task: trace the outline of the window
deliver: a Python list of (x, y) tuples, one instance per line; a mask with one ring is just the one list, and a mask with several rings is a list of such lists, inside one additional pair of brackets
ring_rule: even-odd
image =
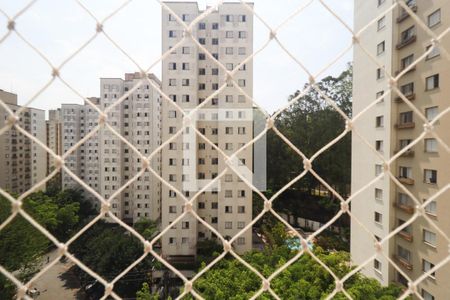
[(169, 66), (169, 70), (176, 70), (176, 63), (169, 63), (168, 68)]
[(214, 45), (218, 45), (219, 43), (219, 39), (217, 38), (212, 38), (211, 42), (213, 46)]
[(246, 48), (244, 47), (239, 47), (238, 50), (238, 54), (241, 55), (245, 55), (246, 53)]
[(182, 237), (181, 243), (183, 244), (187, 244), (189, 242), (189, 238), (185, 237)]
[(182, 63), (182, 70), (190, 70), (190, 66), (189, 63)]
[(436, 246), (436, 238), (437, 240), (436, 234), (432, 232), (425, 229), (423, 231), (423, 239), (424, 243), (428, 244), (432, 246)]
[(189, 222), (182, 222), (182, 229), (189, 229)]
[(216, 202), (212, 202), (211, 205), (211, 209), (218, 209), (218, 203)]
[(425, 169), (424, 172), (424, 182), (428, 184), (436, 184), (437, 182), (437, 171), (435, 170)]
[(424, 300), (435, 300), (435, 297), (428, 292), (426, 290), (422, 289), (422, 293), (421, 293)]
[(234, 35), (233, 31), (226, 31), (225, 36), (227, 38), (233, 38), (234, 36)]
[(238, 35), (240, 39), (244, 39), (247, 38), (247, 32), (245, 31), (239, 31)]
[(433, 106), (425, 109), (425, 114), (428, 121), (432, 121), (436, 116), (437, 118), (438, 112), (438, 108), (437, 106)]
[(206, 69), (204, 68), (199, 68), (199, 72), (198, 70), (199, 75), (206, 75)]
[(243, 127), (238, 127), (238, 134), (242, 135), (246, 134), (246, 130), (245, 129), (247, 128)]
[(412, 40), (415, 36), (415, 26), (412, 26), (410, 27), (401, 33), (401, 43), (404, 44), (405, 44)]
[(431, 28), (439, 24), (440, 24), (441, 20), (441, 10), (439, 9), (437, 10), (428, 16), (428, 26)]
[(225, 22), (233, 22), (233, 15), (225, 15)]
[(233, 53), (233, 47), (226, 47), (225, 52), (227, 55), (232, 55)]
[(189, 86), (189, 82), (190, 83), (189, 79), (182, 79), (182, 86)]
[(168, 113), (168, 117), (171, 118), (176, 118), (176, 111), (172, 110), (171, 109)]
[(380, 55), (385, 52), (385, 41), (382, 42), (377, 45), (377, 55)]
[(177, 37), (176, 31), (174, 30), (170, 30), (169, 32), (169, 36), (170, 38), (174, 38)]
[(233, 127), (226, 127), (225, 129), (225, 133), (228, 134), (233, 134)]
[(176, 206), (169, 206), (169, 213), (176, 213)]
[(231, 95), (226, 95), (225, 100), (226, 103), (232, 103), (233, 101), (233, 96)]
[(204, 38), (199, 38), (198, 40), (201, 45), (206, 45), (206, 39)]
[(382, 165), (378, 164), (376, 164), (375, 167), (375, 176), (376, 176), (380, 175), (383, 171), (383, 169)]
[(375, 147), (377, 151), (382, 152), (383, 152), (383, 141), (381, 140), (377, 140), (375, 144)]
[(413, 112), (411, 111), (407, 112), (400, 113), (400, 124), (408, 124), (413, 122)]
[(407, 68), (409, 66), (414, 62), (414, 54), (412, 54), (407, 56), (402, 59), (401, 60), (401, 70), (403, 70)]
[(199, 88), (197, 89), (201, 90), (205, 90), (206, 88), (206, 84), (204, 83), (199, 83)]
[(435, 89), (439, 87), (439, 74), (436, 74), (426, 78), (426, 89), (427, 91)]
[(225, 213), (232, 213), (232, 206), (225, 206)]
[(206, 28), (206, 24), (202, 22), (203, 23), (199, 23), (198, 25), (198, 29), (201, 30), (205, 30)]
[[(435, 216), (437, 215), (437, 205), (436, 201), (432, 201), (427, 205), (425, 207), (425, 212), (428, 214)], [(426, 202), (426, 199), (424, 199), (424, 202)]]
[(410, 167), (406, 167), (400, 166), (399, 169), (399, 177), (402, 178), (412, 178), (412, 168)]
[(426, 47), (426, 51), (429, 51), (432, 47), (432, 49), (428, 55), (427, 55), (426, 59), (428, 60), (438, 56), (440, 56), (440, 51), (438, 47), (433, 47), (433, 45), (430, 45)]
[(170, 237), (169, 240), (169, 244), (175, 244), (176, 242), (176, 238), (172, 237)]
[(374, 221), (377, 223), (382, 223), (382, 214), (378, 212), (375, 212), (374, 215)]
[(243, 237), (239, 237), (237, 240), (237, 244), (240, 245), (244, 245), (245, 243), (245, 238)]
[(241, 87), (245, 87), (246, 85), (246, 80), (244, 79), (239, 79), (238, 81), (238, 85)]
[(380, 201), (381, 200), (383, 199), (383, 190), (378, 188), (375, 188), (375, 199)]
[(231, 198), (232, 196), (232, 190), (225, 190), (225, 198)]
[(243, 229), (245, 226), (245, 222), (237, 222), (237, 229)]
[(384, 16), (378, 20), (377, 25), (377, 29), (378, 31), (382, 29), (386, 26), (386, 19)]
[(384, 127), (384, 116), (377, 116), (376, 119), (376, 126), (377, 128), (381, 128)]
[(425, 146), (425, 152), (430, 153), (436, 153), (438, 152), (437, 147), (437, 140), (433, 138), (429, 138), (424, 140)]
[(399, 142), (399, 148), (402, 149), (406, 148), (412, 141), (411, 139), (401, 139)]
[[(426, 273), (431, 270), (431, 269), (435, 267), (435, 265), (428, 261), (424, 259), (422, 259), (422, 270), (425, 274)], [(432, 278), (435, 278), (435, 272), (431, 272), (429, 276)]]
[(408, 250), (404, 248), (399, 245), (397, 247), (397, 253), (398, 257), (409, 263), (411, 259), (411, 252)]
[(414, 82), (411, 82), (401, 86), (400, 89), (401, 93), (406, 97), (410, 96), (414, 94)]
[(376, 259), (374, 259), (374, 269), (379, 272), (381, 272), (382, 265), (381, 262)]
[(216, 217), (212, 217), (211, 220), (212, 225), (213, 224), (217, 224), (218, 222), (218, 218)]
[(225, 222), (225, 229), (232, 229), (232, 222)]
[(246, 22), (246, 15), (239, 15), (238, 17), (238, 21), (241, 22)]
[(378, 68), (376, 72), (376, 79), (380, 79), (384, 78), (385, 74), (383, 69), (382, 68)]
[(385, 1), (386, 0), (378, 0), (378, 6), (382, 5)]
[(176, 79), (169, 79), (169, 86), (176, 86)]
[(212, 23), (212, 29), (214, 30), (218, 30), (219, 26), (219, 24), (217, 23)]
[(238, 206), (238, 213), (242, 213), (240, 214), (245, 213), (245, 206)]

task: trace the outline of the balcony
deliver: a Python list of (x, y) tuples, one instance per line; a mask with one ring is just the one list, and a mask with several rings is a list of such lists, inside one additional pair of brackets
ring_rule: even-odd
[(394, 207), (395, 207), (409, 214), (413, 214), (415, 210), (415, 209), (412, 205), (401, 203), (397, 201), (397, 202), (394, 203)]
[[(416, 96), (416, 94), (414, 93), (410, 93), (408, 94), (404, 94), (405, 98), (406, 98), (411, 101), (415, 100)], [(398, 103), (403, 102), (403, 99), (399, 96), (395, 98), (395, 102)]]
[(402, 184), (407, 185), (414, 185), (415, 182), (414, 179), (405, 177), (397, 177), (397, 178)]
[(413, 236), (408, 232), (401, 230), (398, 234), (398, 236), (405, 240), (409, 242), (412, 242), (413, 240)]
[[(406, 19), (410, 16), (406, 10), (402, 9), (400, 15), (396, 18), (397, 23), (400, 23)], [(416, 13), (418, 11), (418, 7), (415, 3), (414, 5), (408, 5), (413, 12)]]
[(394, 258), (400, 265), (408, 270), (413, 270), (413, 265), (408, 261), (401, 257), (397, 255), (394, 255)]
[[(409, 149), (405, 151), (401, 156), (402, 157), (414, 157), (415, 153), (415, 151), (411, 149)], [(394, 154), (396, 154), (404, 149), (399, 149), (401, 150), (396, 150), (395, 149)]]
[(415, 34), (403, 40), (399, 43), (396, 45), (396, 49), (399, 50), (415, 42), (416, 42), (417, 38), (416, 34)]
[[(402, 69), (396, 71), (395, 73), (396, 77), (398, 75), (406, 69), (408, 68), (408, 66), (404, 68), (400, 68)], [(405, 74), (412, 72), (416, 70), (416, 66), (414, 66), (408, 70)]]
[(403, 122), (405, 123), (401, 123), (395, 124), (395, 128), (398, 129), (410, 129), (415, 128), (415, 123), (413, 122)]

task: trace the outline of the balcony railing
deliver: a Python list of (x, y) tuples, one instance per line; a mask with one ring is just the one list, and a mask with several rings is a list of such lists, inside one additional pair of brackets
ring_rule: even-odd
[[(405, 151), (401, 156), (402, 157), (414, 157), (415, 153), (415, 151), (411, 149), (409, 149)], [(404, 149), (399, 149), (401, 150), (396, 150), (395, 149), (394, 154), (396, 154)]]
[(413, 270), (413, 266), (410, 262), (403, 258), (397, 255), (394, 255), (394, 259), (402, 266), (408, 270)]
[(414, 185), (415, 182), (414, 179), (405, 177), (399, 177), (397, 178), (402, 184), (409, 185)]
[(416, 34), (415, 34), (401, 41), (396, 45), (396, 49), (399, 50), (404, 47), (413, 43), (417, 40), (417, 38)]
[(395, 124), (395, 128), (400, 129), (410, 129), (415, 128), (415, 123), (413, 122), (405, 122), (403, 123), (399, 123)]
[[(416, 96), (416, 94), (414, 93), (410, 93), (408, 94), (404, 94), (405, 98), (406, 98), (411, 101), (415, 100)], [(395, 101), (398, 103), (402, 102), (404, 100), (399, 96), (395, 98)]]
[(398, 233), (399, 237), (400, 237), (405, 240), (409, 242), (412, 242), (413, 240), (413, 236), (409, 233), (405, 231), (401, 231)]
[[(397, 18), (397, 23), (399, 23), (403, 21), (409, 17), (410, 16), (406, 10), (402, 9), (400, 14)], [(415, 13), (416, 13), (418, 9), (417, 5), (413, 4), (415, 5), (409, 5), (410, 9)]]
[(401, 203), (397, 201), (397, 202), (394, 203), (394, 206), (403, 211), (409, 214), (413, 214), (415, 209), (412, 205)]

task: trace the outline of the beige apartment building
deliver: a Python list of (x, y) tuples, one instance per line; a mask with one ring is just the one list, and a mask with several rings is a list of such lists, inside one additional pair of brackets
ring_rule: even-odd
[[(147, 80), (109, 112), (107, 116), (108, 123), (129, 142), (143, 155), (147, 157), (161, 145), (161, 97), (157, 90)], [(107, 199), (118, 189), (128, 183), (142, 168), (143, 162), (138, 154), (130, 148), (109, 130), (105, 128), (99, 133), (99, 155), (101, 159), (100, 164), (99, 191), (101, 195)], [(159, 220), (161, 210), (160, 206), (161, 188), (161, 181), (147, 170), (136, 181), (127, 185), (126, 189), (112, 200), (112, 212), (117, 216), (127, 222), (132, 223), (142, 218), (148, 218), (154, 220)], [(100, 106), (103, 111), (116, 102), (141, 81), (141, 73), (127, 73), (124, 78), (100, 78), (101, 88)], [(156, 173), (160, 174), (160, 153), (157, 153), (150, 162), (150, 166)], [(154, 74), (148, 74), (148, 79), (157, 87), (162, 86), (160, 81)]]
[[(0, 135), (0, 187), (8, 192), (18, 194), (24, 193), (45, 178), (46, 174), (46, 157), (45, 150), (13, 127)], [(17, 124), (22, 128), (45, 144), (46, 140), (45, 119), (45, 111), (38, 109), (27, 107), (21, 114)], [(16, 94), (0, 90), (0, 99), (14, 112), (18, 111), (21, 107), (18, 103)], [(0, 129), (7, 125), (9, 114), (3, 107), (0, 107)], [(38, 189), (45, 189), (44, 184)]]
[[(48, 111), (49, 116), (46, 122), (47, 141), (47, 145), (55, 154), (60, 155), (62, 154), (61, 131), (61, 109), (57, 109)], [(47, 153), (47, 174), (51, 173), (56, 167), (56, 162), (53, 156)]]
[[(354, 97), (353, 102), (354, 116), (378, 98), (382, 99), (355, 123), (355, 129), (371, 143), (378, 153), (371, 151), (357, 135), (353, 134), (352, 155), (352, 191), (355, 193), (384, 171), (381, 157), (387, 160), (401, 150), (408, 149), (389, 168), (406, 189), (420, 201), (426, 201), (450, 182), (449, 155), (431, 134), (427, 134), (421, 141), (413, 146), (408, 145), (423, 132), (425, 123), (396, 93), (388, 94), (389, 82), (382, 69), (373, 62), (357, 44), (354, 51)], [(396, 75), (408, 68), (432, 46), (431, 37), (415, 20), (399, 7), (382, 16), (395, 1), (391, 0), (355, 0), (355, 28), (356, 32), (376, 18), (375, 23), (362, 34), (359, 43), (368, 50), (389, 73)], [(384, 177), (360, 193), (352, 202), (352, 213), (376, 236), (371, 236), (357, 222), (352, 222), (351, 233), (351, 251), (353, 263), (360, 264), (375, 253), (374, 245), (375, 239), (382, 239), (417, 213), (421, 212), (409, 196), (388, 177)], [(415, 280), (449, 256), (447, 240), (426, 220), (420, 216), (416, 221), (383, 244), (383, 254), (394, 260), (401, 270), (397, 270), (381, 255), (363, 268), (363, 273), (385, 284), (392, 282), (408, 285), (406, 277)], [(429, 54), (425, 59), (413, 67), (398, 80), (397, 87), (429, 121), (449, 107), (450, 89), (450, 63), (443, 54), (440, 47), (450, 50), (450, 37), (446, 36)], [(448, 29), (450, 25), (450, 0), (408, 0), (407, 4), (436, 36)], [(450, 265), (446, 264), (420, 283), (416, 289), (425, 300), (439, 300), (450, 299)], [(422, 212), (450, 236), (450, 207), (448, 190), (430, 203)], [(450, 140), (450, 118), (444, 116), (434, 127), (434, 131), (448, 144)]]
[[(253, 138), (252, 102), (230, 83), (218, 95), (213, 95), (226, 81), (226, 72), (203, 50), (191, 39), (187, 39), (181, 47), (171, 50), (185, 35), (183, 28), (176, 20), (175, 14), (188, 25), (203, 12), (196, 2), (164, 2), (172, 11), (162, 10), (162, 53), (171, 52), (162, 62), (162, 90), (172, 101), (164, 100), (162, 106), (162, 138), (163, 142), (174, 136), (183, 126), (183, 115), (172, 103), (176, 103), (183, 111), (188, 112), (203, 103), (205, 105), (192, 119), (191, 124), (229, 156)], [(162, 152), (162, 177), (184, 194), (189, 199), (227, 168), (223, 158), (216, 149), (190, 127), (184, 131), (182, 135), (172, 140)], [(253, 16), (241, 4), (224, 2), (192, 28), (192, 38), (197, 40), (216, 59), (230, 72), (253, 53)], [(193, 208), (201, 218), (217, 230), (225, 237), (232, 237), (252, 220), (252, 191), (234, 172), (228, 171), (217, 183), (200, 194), (194, 203)], [(216, 238), (211, 231), (192, 216), (188, 215), (175, 225), (170, 224), (184, 211), (184, 201), (176, 191), (163, 184), (162, 189), (162, 228), (169, 226), (170, 230), (162, 237), (162, 254), (169, 259), (191, 260), (197, 254), (197, 243), (202, 240)], [(253, 62), (251, 61), (240, 67), (234, 76), (240, 87), (251, 97), (253, 92)], [(233, 244), (236, 251), (242, 253), (252, 248), (252, 234), (249, 230), (237, 238)], [(242, 169), (253, 170), (252, 147), (239, 154), (239, 165)], [(246, 178), (251, 181), (251, 174)]]
[[(61, 135), (61, 140), (62, 154), (67, 152), (97, 126), (98, 122), (98, 114), (96, 110), (87, 103), (83, 104), (62, 104), (60, 109)], [(65, 160), (65, 166), (80, 179), (93, 189), (98, 192), (99, 188), (100, 165), (99, 156), (99, 141), (98, 134), (95, 135), (82, 144), (69, 154)], [(63, 171), (61, 177), (63, 189), (74, 188), (80, 188), (80, 186), (67, 172)], [(98, 202), (91, 193), (85, 193), (86, 197), (93, 200), (93, 204), (97, 208), (99, 207)], [(99, 105), (100, 99), (95, 97), (89, 99), (94, 105)], [(80, 189), (85, 192), (82, 188)]]

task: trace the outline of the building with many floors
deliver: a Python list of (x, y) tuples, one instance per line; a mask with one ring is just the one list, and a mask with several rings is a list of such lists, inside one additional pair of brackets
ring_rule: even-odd
[[(45, 150), (20, 132), (16, 128), (12, 127), (0, 136), (0, 187), (5, 190), (12, 193), (21, 194), (25, 192), (37, 184), (45, 178), (46, 174), (46, 169)], [(45, 144), (46, 140), (45, 119), (45, 111), (38, 109), (26, 107), (19, 115), (19, 119), (16, 124), (33, 136)], [(8, 107), (14, 113), (23, 108), (18, 105), (17, 95), (15, 94), (0, 90), (0, 98)], [(7, 126), (10, 115), (4, 108), (0, 106), (0, 128)], [(42, 185), (37, 189), (43, 189), (46, 187)]]
[[(430, 35), (400, 6), (391, 11), (387, 9), (396, 2), (392, 0), (355, 0), (355, 33), (372, 21), (377, 20), (360, 36), (359, 41), (382, 66), (377, 66), (357, 44), (354, 50), (354, 83), (353, 114), (357, 114), (378, 99), (382, 99), (353, 125), (370, 143), (377, 152), (372, 152), (357, 135), (353, 134), (352, 157), (352, 192), (358, 191), (385, 170), (381, 157), (388, 160), (399, 151), (404, 151), (398, 159), (390, 165), (390, 170), (402, 185), (397, 185), (387, 176), (368, 187), (352, 200), (352, 213), (376, 236), (372, 236), (356, 222), (351, 223), (351, 251), (353, 262), (359, 265), (375, 253), (374, 241), (383, 239), (392, 231), (406, 222), (417, 213), (429, 216), (431, 223), (422, 216), (383, 244), (382, 253), (373, 262), (363, 268), (363, 272), (385, 284), (395, 281), (407, 286), (408, 279), (415, 280), (448, 257), (448, 241), (433, 227), (431, 222), (439, 226), (446, 234), (450, 234), (448, 191), (444, 192), (421, 211), (407, 194), (410, 193), (421, 202), (428, 199), (448, 184), (450, 177), (448, 165), (449, 157), (444, 147), (429, 133), (415, 145), (410, 145), (424, 130), (425, 121), (396, 93), (387, 93), (390, 83), (382, 68), (395, 76), (405, 71), (396, 85), (410, 102), (430, 121), (449, 107), (450, 87), (450, 63), (441, 52), (443, 48), (450, 50), (450, 37), (446, 37), (438, 44), (432, 44)], [(406, 4), (434, 34), (438, 35), (450, 27), (450, 1), (407, 0)], [(446, 299), (450, 293), (450, 266), (447, 264), (426, 278), (418, 285), (417, 290), (425, 300)], [(450, 119), (446, 115), (434, 126), (434, 130), (448, 145)], [(391, 258), (401, 269), (397, 271), (385, 257)], [(419, 63), (412, 65), (414, 61), (424, 55), (427, 50), (431, 51)]]
[[(245, 94), (251, 97), (253, 92), (253, 64), (251, 60), (239, 66), (253, 51), (253, 15), (247, 11), (243, 5), (238, 3), (225, 2), (193, 26), (191, 36), (177, 49), (172, 48), (186, 36), (182, 27), (176, 20), (175, 14), (188, 25), (203, 13), (196, 2), (164, 2), (172, 11), (162, 10), (162, 53), (171, 52), (162, 61), (162, 90), (171, 99), (162, 101), (162, 142), (171, 141), (162, 151), (162, 177), (179, 191), (174, 190), (166, 185), (162, 185), (162, 228), (170, 227), (169, 231), (162, 237), (162, 254), (169, 259), (190, 259), (196, 255), (198, 241), (216, 237), (206, 226), (189, 214), (176, 224), (171, 223), (183, 212), (185, 203), (180, 196), (180, 192), (189, 199), (216, 177), (227, 169), (226, 174), (197, 197), (193, 208), (200, 217), (225, 237), (231, 238), (244, 228), (252, 219), (252, 191), (236, 173), (227, 168), (224, 158), (215, 147), (230, 156), (253, 138), (252, 103)], [(240, 253), (252, 249), (252, 235), (249, 229), (234, 240), (233, 247)], [(174, 104), (179, 106), (186, 113), (203, 103), (202, 109), (192, 116), (190, 126), (180, 135), (173, 137), (183, 126), (183, 114)], [(238, 164), (244, 169), (253, 170), (252, 146), (239, 153)], [(227, 81), (227, 73), (239, 68), (233, 76), (240, 88)], [(194, 127), (214, 145), (195, 133)], [(192, 39), (202, 45), (207, 51), (202, 50)], [(227, 70), (222, 69), (215, 60), (219, 61)], [(251, 174), (246, 178), (251, 182)]]

